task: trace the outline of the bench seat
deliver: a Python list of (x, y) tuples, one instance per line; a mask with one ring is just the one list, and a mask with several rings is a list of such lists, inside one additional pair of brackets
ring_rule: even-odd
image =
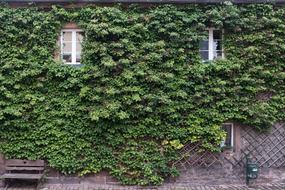
[(17, 173), (5, 173), (7, 174), (2, 174), (4, 175), (0, 176), (0, 180), (1, 178), (4, 179), (40, 179), (42, 178), (44, 174), (33, 174)]
[(14, 167), (9, 167), (11, 166), (5, 168), (6, 171), (43, 171), (44, 169), (44, 167), (20, 167), (22, 166), (18, 167), (20, 166)]

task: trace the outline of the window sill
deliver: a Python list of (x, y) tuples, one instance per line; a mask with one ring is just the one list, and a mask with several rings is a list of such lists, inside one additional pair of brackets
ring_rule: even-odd
[(211, 64), (215, 62), (216, 61), (223, 60), (226, 58), (221, 57), (223, 58), (217, 58), (210, 60), (202, 60), (202, 63), (207, 64)]
[(75, 67), (83, 67), (85, 65), (83, 64), (74, 64), (64, 63), (63, 65)]

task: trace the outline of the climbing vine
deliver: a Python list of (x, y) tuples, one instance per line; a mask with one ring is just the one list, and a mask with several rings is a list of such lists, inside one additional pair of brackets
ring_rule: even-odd
[[(219, 144), (224, 135), (220, 128), (221, 124), (226, 121), (238, 122), (262, 130), (268, 130), (274, 123), (284, 121), (285, 97), (285, 8), (267, 4), (254, 4), (240, 6), (226, 3), (215, 5), (187, 5), (182, 6), (166, 5), (144, 7), (140, 6), (86, 7), (77, 9), (66, 9), (53, 6), (49, 11), (33, 7), (27, 8), (10, 8), (3, 5), (0, 10), (0, 151), (9, 158), (46, 159), (49, 165), (67, 174), (76, 173), (82, 175), (99, 172), (105, 170), (125, 184), (154, 185), (161, 184), (167, 176), (176, 176), (179, 172), (170, 165), (177, 157), (176, 153), (186, 142), (201, 142), (201, 149), (218, 151)], [(85, 36), (81, 67), (67, 66), (53, 57), (58, 50), (57, 40), (62, 26), (69, 22), (75, 22), (84, 30)], [(226, 59), (203, 63), (199, 54), (199, 41), (206, 38), (205, 29), (211, 27), (224, 30), (223, 45)]]

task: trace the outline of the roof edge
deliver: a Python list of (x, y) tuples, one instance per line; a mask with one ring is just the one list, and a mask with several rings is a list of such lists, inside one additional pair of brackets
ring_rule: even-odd
[[(217, 4), (225, 2), (225, 0), (0, 0), (0, 2), (5, 3), (24, 3), (22, 4), (31, 3), (74, 3), (72, 4), (81, 3), (167, 3), (173, 3), (171, 4), (180, 3), (188, 4), (186, 3), (193, 4)], [(284, 4), (285, 4), (285, 0), (232, 0), (231, 2), (235, 4), (244, 4), (263, 3)]]

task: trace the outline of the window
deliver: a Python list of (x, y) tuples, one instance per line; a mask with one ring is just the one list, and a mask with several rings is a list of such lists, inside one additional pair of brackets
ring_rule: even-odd
[(225, 123), (222, 125), (222, 129), (226, 132), (226, 136), (224, 140), (221, 143), (221, 147), (234, 147), (234, 138), (233, 123)]
[(80, 64), (81, 58), (81, 51), (82, 47), (81, 46), (83, 38), (83, 31), (79, 29), (65, 29), (61, 31), (61, 59), (64, 63), (69, 64)]
[(208, 29), (208, 37), (207, 39), (200, 42), (200, 54), (203, 61), (213, 60), (219, 58), (223, 58), (224, 56), (222, 45), (222, 30)]

